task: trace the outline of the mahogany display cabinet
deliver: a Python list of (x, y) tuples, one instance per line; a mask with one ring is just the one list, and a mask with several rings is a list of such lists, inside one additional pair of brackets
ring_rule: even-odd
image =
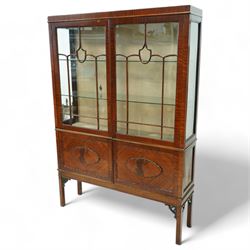
[(54, 103), (60, 195), (61, 206), (65, 205), (64, 185), (68, 180), (73, 179), (77, 181), (78, 194), (82, 194), (82, 182), (86, 182), (165, 203), (176, 216), (176, 243), (181, 245), (182, 215), (185, 205), (187, 206), (187, 226), (191, 228), (192, 200), (194, 189), (194, 163), (195, 153), (200, 44), (201, 24), (201, 10), (191, 6), (179, 6), (147, 9), (55, 16), (48, 17), (50, 40)]

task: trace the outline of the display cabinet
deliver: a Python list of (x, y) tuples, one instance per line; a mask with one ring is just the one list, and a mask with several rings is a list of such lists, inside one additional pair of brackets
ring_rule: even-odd
[(199, 66), (201, 23), (201, 10), (190, 6), (160, 8), (58, 16), (48, 16), (50, 38), (51, 58), (58, 161), (58, 166), (61, 206), (65, 205), (64, 185), (70, 179), (77, 180), (78, 194), (82, 194), (82, 182), (86, 182), (165, 203), (176, 216), (176, 243), (181, 245), (181, 235), (182, 213), (187, 203), (187, 226), (191, 227), (192, 200), (194, 189), (194, 166)]

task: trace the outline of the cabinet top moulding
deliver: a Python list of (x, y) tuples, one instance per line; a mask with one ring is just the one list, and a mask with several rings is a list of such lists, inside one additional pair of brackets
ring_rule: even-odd
[(144, 9), (128, 10), (116, 11), (104, 12), (90, 13), (80, 14), (66, 15), (50, 16), (48, 17), (48, 21), (49, 23), (60, 22), (79, 21), (83, 20), (100, 19), (105, 19), (120, 18), (129, 17), (150, 16), (157, 16), (172, 15), (187, 14), (191, 14), (202, 17), (202, 10), (199, 9), (195, 7), (189, 5), (185, 5), (183, 6), (174, 6), (168, 7), (150, 8)]

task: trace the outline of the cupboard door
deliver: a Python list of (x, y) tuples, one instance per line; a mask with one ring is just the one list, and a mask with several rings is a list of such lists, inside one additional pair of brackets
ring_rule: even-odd
[(111, 156), (112, 149), (112, 145), (111, 141), (107, 139), (88, 136), (77, 134), (66, 133), (62, 132), (58, 132), (59, 143), (60, 147), (59, 149), (61, 162), (59, 166), (61, 169), (82, 174), (88, 176), (102, 179), (107, 180), (111, 180), (112, 166), (112, 154)]
[(116, 48), (116, 107), (117, 112), (116, 117), (116, 121), (117, 133), (133, 136), (163, 140), (173, 142), (174, 138), (176, 95), (177, 63), (179, 26), (178, 22), (162, 22), (160, 23), (120, 24), (115, 26)]
[(57, 28), (57, 37), (58, 57), (60, 82), (61, 112), (61, 117), (63, 125), (70, 125), (71, 127), (75, 127), (100, 131), (108, 131), (107, 91), (106, 68), (106, 26), (96, 26), (88, 25), (86, 26), (63, 27)]
[(182, 185), (178, 181), (180, 174), (180, 169), (178, 168), (178, 164), (179, 154), (176, 152), (157, 149), (152, 149), (147, 147), (137, 146), (133, 144), (121, 142), (116, 142), (115, 145), (116, 158), (115, 159), (116, 164), (115, 175), (115, 182), (121, 183), (130, 186), (144, 190), (165, 194), (172, 195), (176, 195), (178, 192), (178, 186)]

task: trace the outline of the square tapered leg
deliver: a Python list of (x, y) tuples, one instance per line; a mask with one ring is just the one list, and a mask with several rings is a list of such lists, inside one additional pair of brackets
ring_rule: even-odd
[(181, 245), (182, 237), (182, 206), (176, 206), (176, 244)]
[(193, 200), (193, 196), (192, 194), (188, 200), (187, 216), (187, 227), (190, 227), (191, 229), (192, 225), (192, 206)]
[(78, 195), (82, 195), (82, 182), (78, 181), (77, 182), (77, 189)]
[(64, 183), (63, 179), (59, 174), (59, 185), (60, 199), (60, 204), (62, 207), (65, 206), (65, 198)]

